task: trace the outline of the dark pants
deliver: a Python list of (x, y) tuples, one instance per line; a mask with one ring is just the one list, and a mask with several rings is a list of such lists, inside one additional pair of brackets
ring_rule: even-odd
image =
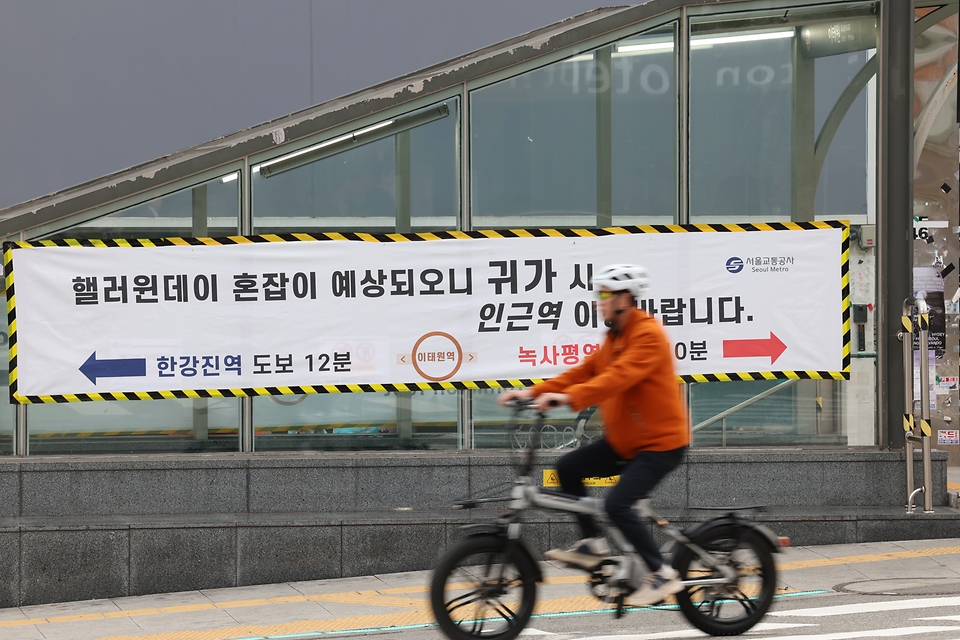
[[(620, 481), (606, 496), (605, 509), (609, 517), (641, 556), (652, 572), (659, 570), (664, 561), (650, 532), (633, 509), (633, 505), (639, 500), (645, 498), (666, 475), (680, 464), (687, 447), (669, 451), (640, 451), (632, 460), (623, 460), (604, 439), (573, 451), (560, 458), (557, 464), (558, 477), (564, 493), (585, 497), (586, 490), (581, 479), (589, 477), (607, 477), (620, 474)], [(600, 537), (600, 531), (592, 517), (578, 513), (577, 517), (584, 537)]]

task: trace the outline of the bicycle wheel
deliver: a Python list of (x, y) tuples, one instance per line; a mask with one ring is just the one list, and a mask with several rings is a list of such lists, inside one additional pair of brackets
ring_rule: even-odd
[[(743, 634), (762, 619), (771, 605), (776, 587), (776, 565), (768, 542), (758, 533), (747, 527), (737, 526), (726, 526), (709, 531), (694, 542), (737, 573), (737, 580), (731, 584), (691, 586), (675, 595), (685, 618), (699, 629), (711, 635), (724, 636)], [(695, 552), (684, 547), (675, 565), (683, 580), (723, 577), (720, 572), (704, 565)]]
[(448, 551), (439, 562), (433, 574), (430, 592), (431, 607), (440, 628), (447, 637), (453, 640), (464, 640), (476, 638), (510, 640), (519, 635), (531, 617), (536, 599), (536, 569), (528, 556), (515, 547), (507, 552), (508, 539), (494, 535), (468, 537)]

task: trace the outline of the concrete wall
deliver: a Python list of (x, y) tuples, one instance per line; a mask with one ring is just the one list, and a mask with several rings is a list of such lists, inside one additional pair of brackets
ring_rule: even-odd
[[(406, 454), (365, 452), (349, 454), (314, 453), (151, 457), (39, 458), (0, 460), (0, 602), (0, 607), (71, 600), (359, 575), (430, 568), (464, 523), (492, 519), (495, 514), (448, 510), (452, 501), (513, 479), (517, 456), (500, 453), (459, 452)], [(699, 507), (766, 505), (772, 509), (756, 516), (799, 544), (955, 536), (958, 512), (940, 506), (934, 516), (904, 516), (904, 454), (893, 452), (742, 451), (692, 451), (686, 463), (660, 486), (653, 504), (681, 525), (709, 518), (712, 512), (685, 511)], [(578, 536), (571, 517), (538, 513), (529, 519), (524, 535), (538, 551), (568, 543)], [(946, 454), (935, 453), (935, 505), (946, 504)], [(543, 468), (550, 467), (557, 455), (542, 455)]]

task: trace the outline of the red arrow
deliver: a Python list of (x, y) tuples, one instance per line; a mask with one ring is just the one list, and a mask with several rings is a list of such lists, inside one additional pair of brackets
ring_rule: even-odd
[(769, 339), (723, 340), (723, 355), (726, 358), (743, 357), (770, 357), (770, 364), (774, 364), (787, 347), (771, 330)]

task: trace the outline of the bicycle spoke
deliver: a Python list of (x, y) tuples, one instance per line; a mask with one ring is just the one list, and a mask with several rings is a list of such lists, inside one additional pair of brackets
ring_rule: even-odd
[(757, 611), (757, 606), (753, 599), (747, 596), (738, 588), (734, 588), (730, 590), (734, 592), (733, 596), (743, 607), (748, 615)]
[(499, 606), (493, 606), (493, 608), (500, 616), (506, 620), (509, 626), (513, 626), (516, 618), (516, 614), (506, 605), (498, 602)]
[[(482, 601), (482, 598), (478, 592), (472, 592), (453, 599), (446, 603), (446, 610), (451, 613), (463, 607)], [(460, 602), (453, 607), (449, 606), (458, 602), (458, 600), (473, 596), (471, 599)]]

